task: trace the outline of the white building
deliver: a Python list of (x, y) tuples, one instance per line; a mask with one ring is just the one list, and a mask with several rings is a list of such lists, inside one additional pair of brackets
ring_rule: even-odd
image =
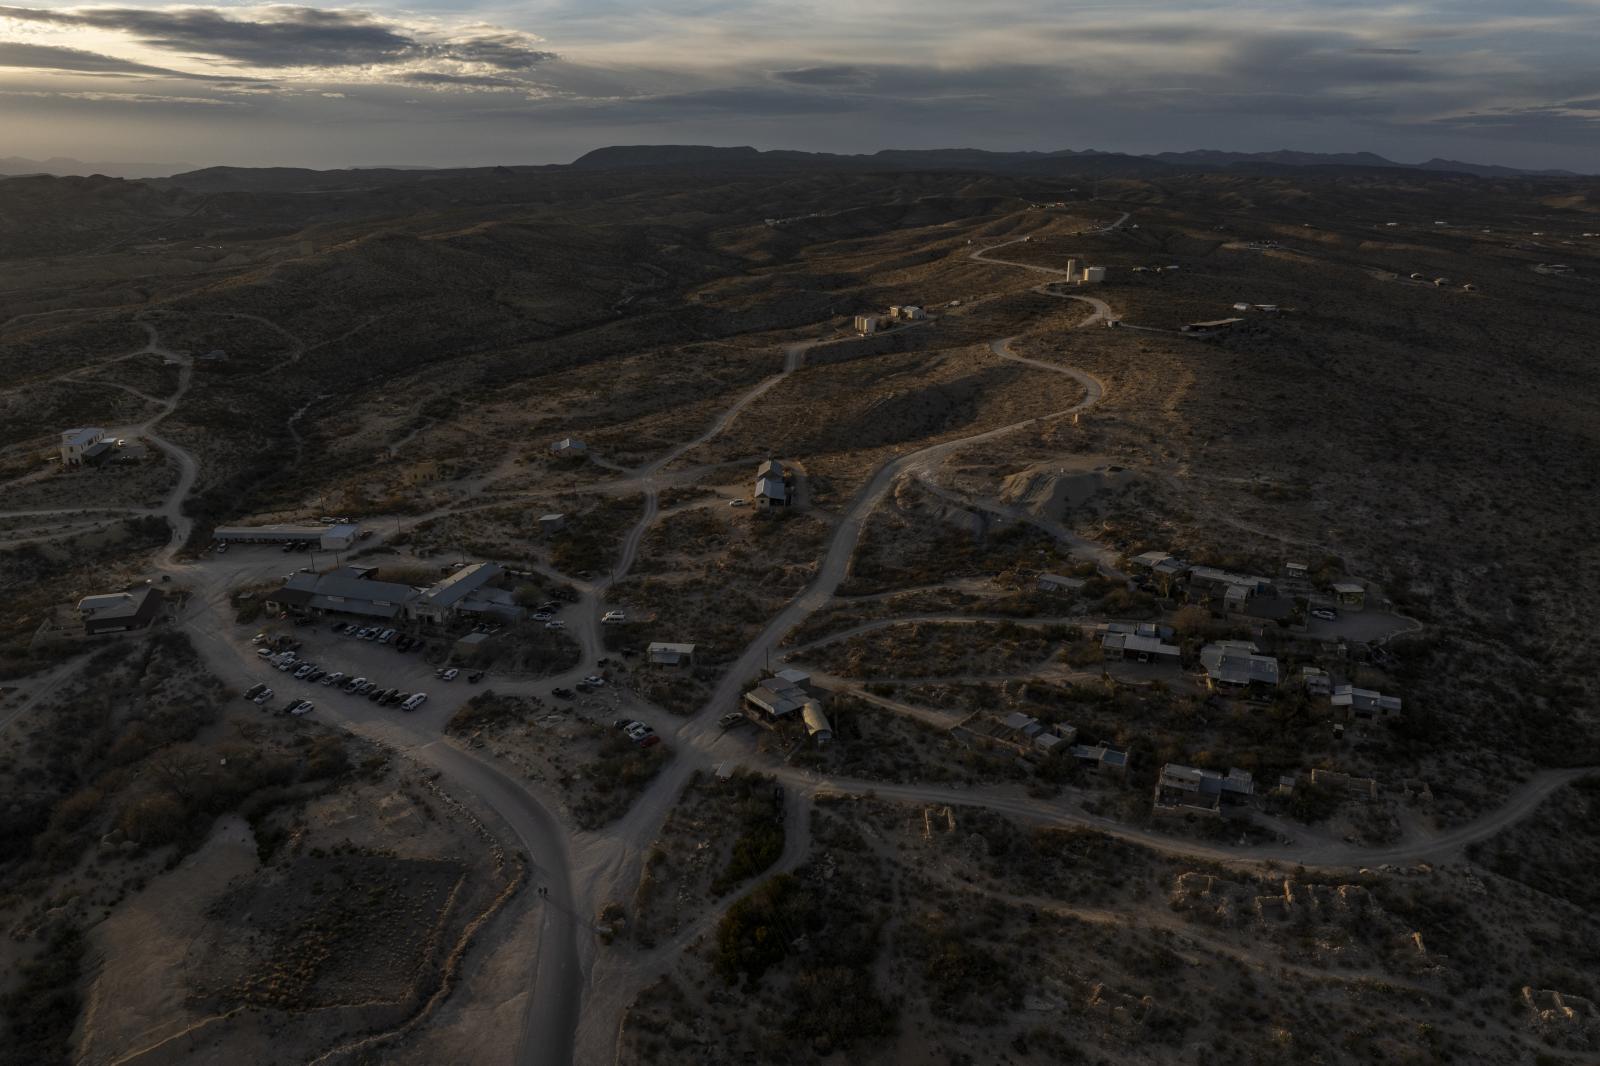
[(561, 458), (578, 458), (587, 455), (587, 445), (579, 439), (569, 437), (556, 442), (551, 445), (551, 452)]
[(79, 427), (66, 430), (61, 433), (60, 456), (64, 468), (79, 467), (105, 450), (110, 445), (104, 429), (99, 427)]
[(862, 314), (854, 317), (854, 328), (857, 333), (863, 336), (871, 335), (877, 332), (880, 325), (879, 316)]
[(1102, 266), (1089, 266), (1084, 268), (1082, 275), (1082, 282), (1086, 284), (1094, 284), (1103, 283), (1106, 278), (1106, 268)]
[(548, 535), (561, 532), (566, 528), (566, 519), (563, 513), (553, 513), (541, 516), (538, 521), (541, 534)]

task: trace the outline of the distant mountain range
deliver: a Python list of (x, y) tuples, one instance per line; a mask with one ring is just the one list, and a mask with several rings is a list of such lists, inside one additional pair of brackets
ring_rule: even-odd
[[(1206, 149), (1138, 155), (1089, 149), (1077, 150), (1000, 152), (978, 149), (886, 150), (870, 154), (842, 154), (695, 145), (639, 145), (599, 148), (568, 164), (575, 169), (683, 168), (794, 165), (889, 168), (912, 170), (955, 169), (1038, 175), (1066, 172), (1130, 174), (1179, 169), (1267, 171), (1284, 168), (1327, 168), (1416, 171), (1470, 175), (1485, 178), (1582, 177), (1573, 171), (1524, 169), (1435, 158), (1417, 164), (1400, 163), (1370, 152), (1323, 153), (1282, 150), (1266, 152), (1232, 152)], [(259, 187), (264, 179), (300, 182), (317, 176), (333, 186), (447, 177), (491, 168), (439, 168), (402, 164), (318, 171), (295, 168), (196, 168), (187, 164), (86, 162), (65, 156), (42, 160), (0, 157), (0, 176), (32, 175), (85, 176), (96, 174), (132, 179), (164, 179), (179, 185)], [(492, 168), (507, 174), (536, 168), (517, 166)]]
[(1062, 164), (1097, 170), (1147, 170), (1152, 162), (1169, 167), (1213, 169), (1233, 168), (1322, 167), (1417, 170), (1488, 177), (1580, 177), (1574, 172), (1562, 170), (1531, 170), (1434, 158), (1419, 164), (1400, 163), (1373, 153), (1321, 153), (1284, 150), (1251, 153), (1204, 150), (1137, 155), (1088, 149), (1045, 152), (999, 152), (975, 149), (886, 150), (868, 155), (845, 155), (778, 150), (762, 152), (750, 147), (662, 145), (654, 146), (617, 146), (599, 149), (582, 156), (571, 165), (578, 168), (605, 169), (645, 166), (732, 165), (766, 162), (831, 162), (904, 167), (911, 169), (948, 168), (1017, 171), (1059, 170)]
[(11, 176), (43, 174), (58, 176), (88, 176), (97, 174), (113, 177), (135, 179), (163, 177), (195, 169), (192, 164), (88, 162), (68, 157), (54, 157), (42, 161), (13, 156), (0, 158), (0, 175)]

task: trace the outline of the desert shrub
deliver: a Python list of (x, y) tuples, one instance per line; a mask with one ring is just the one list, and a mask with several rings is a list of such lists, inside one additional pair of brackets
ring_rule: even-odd
[(0, 1011), (7, 1021), (6, 1044), (0, 1047), (0, 1060), (46, 1066), (71, 1062), (70, 1039), (81, 1005), (77, 988), (85, 945), (81, 933), (76, 927), (62, 926), (51, 934), (40, 954), (18, 966), (20, 981), (14, 989), (0, 997)]
[(786, 957), (791, 943), (802, 933), (810, 920), (813, 903), (811, 895), (793, 875), (782, 874), (768, 879), (730, 907), (718, 926), (713, 964), (716, 973), (730, 985), (743, 978), (747, 987), (754, 988), (768, 970)]

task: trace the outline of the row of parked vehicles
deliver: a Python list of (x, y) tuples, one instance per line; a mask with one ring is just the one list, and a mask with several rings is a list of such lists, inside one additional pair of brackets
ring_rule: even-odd
[[(422, 706), (428, 698), (424, 692), (411, 693), (395, 688), (383, 688), (376, 682), (363, 677), (349, 677), (341, 671), (325, 671), (314, 663), (299, 658), (294, 651), (275, 651), (270, 647), (264, 646), (258, 649), (258, 655), (280, 671), (290, 673), (294, 679), (327, 687), (337, 686), (350, 693), (384, 705), (398, 705), (402, 710), (413, 711)], [(246, 696), (259, 704), (264, 704), (265, 700), (250, 696)], [(267, 698), (271, 699), (271, 690), (267, 689)], [(301, 701), (306, 703), (309, 711), (309, 701)]]
[[(274, 698), (275, 694), (273, 689), (263, 683), (257, 683), (244, 692), (244, 698), (260, 706), (264, 706)], [(293, 701), (283, 709), (285, 713), (299, 717), (309, 713), (314, 709), (314, 704), (309, 700), (302, 699)]]

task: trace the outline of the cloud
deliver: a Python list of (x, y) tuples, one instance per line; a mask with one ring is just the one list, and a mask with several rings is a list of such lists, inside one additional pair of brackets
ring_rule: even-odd
[(403, 84), (436, 87), (454, 87), (520, 89), (527, 87), (527, 82), (498, 75), (453, 74), (435, 71), (411, 71), (398, 74), (393, 80)]
[(532, 34), (481, 26), (464, 35), (437, 35), (424, 27), (408, 27), (366, 11), (273, 5), (240, 15), (229, 9), (201, 8), (147, 9), (125, 8), (52, 9), (0, 7), (0, 18), (63, 27), (126, 34), (147, 48), (221, 60), (259, 69), (331, 69), (401, 65), (437, 60), (523, 72), (556, 57), (537, 46), (541, 40)]
[(134, 62), (95, 52), (59, 46), (0, 41), (0, 67), (21, 68), (95, 74), (139, 74), (201, 80), (222, 80), (231, 81), (236, 79), (193, 74)]
[(1422, 54), (1420, 49), (1379, 47), (1360, 47), (1350, 49), (1350, 54), (1361, 55), (1417, 55)]
[(798, 69), (772, 71), (771, 78), (796, 85), (829, 87), (842, 85), (857, 86), (870, 81), (870, 75), (860, 67), (842, 64), (804, 67)]

